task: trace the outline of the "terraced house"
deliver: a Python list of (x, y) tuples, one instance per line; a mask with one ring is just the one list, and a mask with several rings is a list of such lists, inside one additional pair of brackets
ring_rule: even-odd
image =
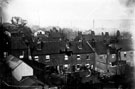
[(68, 67), (73, 65), (77, 66), (75, 65), (82, 65), (89, 64), (94, 66), (95, 54), (91, 47), (90, 47), (86, 41), (74, 42), (76, 41), (71, 42), (59, 41), (53, 41), (51, 42), (43, 42), (43, 46), (42, 46), (41, 50), (37, 50), (36, 47), (32, 52), (32, 56), (35, 61), (48, 65), (53, 66), (60, 66), (60, 65), (64, 66), (64, 65)]

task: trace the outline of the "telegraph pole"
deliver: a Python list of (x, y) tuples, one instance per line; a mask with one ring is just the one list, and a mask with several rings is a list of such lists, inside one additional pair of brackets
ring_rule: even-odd
[(93, 18), (93, 30), (95, 27), (95, 20)]

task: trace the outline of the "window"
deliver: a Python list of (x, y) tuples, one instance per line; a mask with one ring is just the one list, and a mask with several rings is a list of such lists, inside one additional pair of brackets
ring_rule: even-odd
[(82, 45), (80, 44), (78, 47), (78, 49), (82, 49)]
[(96, 72), (98, 69), (96, 66), (95, 68)]
[(82, 40), (79, 40), (79, 42), (82, 42)]
[(36, 56), (34, 57), (35, 61), (39, 61), (39, 56)]
[(99, 59), (104, 59), (104, 56), (102, 55), (98, 56), (101, 58)]
[(81, 60), (80, 55), (77, 55), (77, 60)]
[(4, 52), (4, 57), (6, 58), (8, 54), (7, 52)]
[(22, 53), (19, 57), (20, 59), (24, 58), (24, 51), (22, 51)]
[(36, 50), (42, 50), (43, 46), (43, 42), (41, 41), (39, 40), (41, 39), (38, 39), (36, 48), (38, 49)]
[(110, 63), (110, 67), (116, 67), (117, 63), (118, 62), (110, 62), (109, 65)]
[(115, 54), (112, 54), (112, 58), (115, 58)]
[(77, 64), (76, 67), (79, 68), (80, 68), (80, 64)]
[(50, 59), (50, 55), (46, 55), (46, 59)]
[(95, 66), (91, 65), (91, 69), (95, 68), (93, 67)]
[(45, 57), (47, 63), (48, 62), (50, 61), (50, 55), (46, 55), (46, 59)]
[(67, 64), (66, 64), (62, 66), (65, 68), (63, 69), (68, 70), (69, 69), (69, 65)]
[(77, 64), (76, 67), (77, 72), (79, 69), (80, 71), (81, 64)]
[(32, 60), (32, 56), (29, 55), (29, 60)]
[(124, 57), (128, 56), (127, 55), (125, 51), (124, 53)]
[(68, 60), (68, 56), (66, 54), (65, 56), (65, 60)]
[(68, 66), (68, 64), (66, 64), (63, 66), (67, 68)]
[(86, 60), (90, 60), (90, 55), (86, 55)]
[(82, 40), (79, 40), (78, 49), (80, 49), (81, 51), (82, 47)]
[(109, 62), (110, 65), (113, 65), (111, 64), (113, 63)]
[(20, 55), (19, 58), (21, 59), (25, 56), (22, 55)]
[(84, 65), (88, 68), (90, 68), (90, 64), (86, 64)]
[(70, 48), (68, 44), (66, 44), (66, 48), (69, 49)]

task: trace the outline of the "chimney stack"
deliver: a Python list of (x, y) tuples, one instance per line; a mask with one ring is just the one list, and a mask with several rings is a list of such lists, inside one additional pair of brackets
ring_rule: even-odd
[(103, 31), (102, 33), (101, 33), (103, 37), (104, 35)]
[(94, 36), (95, 36), (95, 32), (93, 31), (91, 31), (91, 35)]
[(82, 49), (82, 39), (80, 39), (78, 43), (78, 49)]
[(108, 37), (109, 36), (109, 32), (105, 32), (105, 36)]

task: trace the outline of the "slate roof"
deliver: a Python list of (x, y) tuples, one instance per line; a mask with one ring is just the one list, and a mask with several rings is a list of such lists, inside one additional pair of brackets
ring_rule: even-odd
[(24, 42), (21, 37), (12, 37), (11, 40), (11, 49), (14, 50), (20, 50), (27, 49), (27, 47), (25, 43)]
[(39, 50), (39, 51), (35, 49), (32, 54), (35, 55), (39, 55), (52, 54), (59, 54), (60, 52), (60, 50), (64, 50), (65, 48), (65, 42), (57, 41), (54, 41), (50, 42), (43, 42), (43, 46), (42, 50)]
[[(66, 51), (66, 43), (65, 41), (53, 41), (51, 42), (45, 42), (44, 41), (42, 50), (39, 50), (39, 51), (35, 49), (32, 54), (35, 55), (40, 55), (55, 54), (60, 54), (60, 51)], [(82, 54), (89, 53), (93, 53), (93, 51), (86, 42), (82, 42), (82, 49), (79, 49), (78, 47), (79, 43), (74, 41), (70, 42), (70, 44), (71, 44), (69, 49), (67, 49), (67, 51), (72, 51), (73, 54)]]
[(122, 51), (129, 51), (134, 50), (133, 44), (133, 40), (131, 39), (121, 39), (123, 40), (119, 40), (117, 44), (116, 44), (118, 48), (122, 48), (121, 52)]
[(61, 33), (57, 32), (51, 32), (50, 35), (50, 37), (55, 38), (61, 38), (62, 37)]
[[(116, 43), (117, 50), (118, 48), (122, 48), (121, 52), (122, 51), (129, 51), (134, 50), (133, 45), (133, 41), (130, 39), (121, 39), (123, 40), (119, 40), (118, 43)], [(98, 54), (107, 54), (107, 48), (106, 44), (102, 41), (98, 41), (96, 42), (95, 43), (95, 50), (97, 53)]]
[[(90, 53), (94, 53), (94, 52), (90, 46), (88, 45), (86, 41), (82, 41), (81, 43), (73, 41), (71, 43), (71, 47), (70, 48), (73, 52), (73, 54), (81, 54)], [(77, 46), (82, 45), (82, 49), (77, 48), (79, 47)]]
[(90, 40), (95, 39), (95, 41), (102, 41), (107, 37), (100, 35), (95, 35), (93, 36), (89, 34), (86, 34), (82, 35), (85, 40)]
[(87, 40), (91, 40), (95, 37), (89, 34), (84, 34), (82, 35), (83, 39)]
[(95, 50), (97, 53), (98, 54), (107, 54), (107, 50), (106, 43), (105, 45), (103, 41), (99, 41), (95, 43)]

